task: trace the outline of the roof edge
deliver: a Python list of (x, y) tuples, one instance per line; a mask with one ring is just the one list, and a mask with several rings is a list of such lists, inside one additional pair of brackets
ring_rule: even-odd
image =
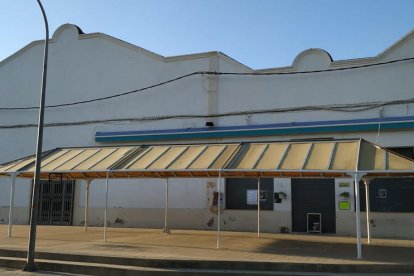
[[(112, 36), (100, 32), (90, 33), (84, 33), (77, 25), (66, 23), (57, 28), (49, 40), (49, 43), (56, 43), (58, 36), (64, 29), (71, 28), (77, 31), (78, 35), (78, 39), (101, 38), (134, 51), (140, 52), (159, 61), (170, 62), (203, 58), (210, 57), (215, 55), (233, 64), (237, 65), (246, 70), (253, 72), (263, 73), (270, 72), (295, 72), (295, 67), (293, 63), (291, 66), (254, 69), (223, 53), (218, 51), (213, 51), (190, 54), (171, 56), (163, 56), (133, 44)], [(414, 36), (414, 28), (404, 36), (376, 56), (360, 58), (332, 61), (330, 67), (331, 68), (343, 68), (349, 66), (373, 64), (379, 62), (385, 58), (395, 49)], [(28, 44), (11, 55), (0, 61), (0, 67), (23, 53), (34, 46), (43, 44), (45, 40), (35, 40)], [(307, 51), (311, 49), (308, 49), (298, 54), (298, 56)], [(325, 51), (329, 56), (331, 55)]]

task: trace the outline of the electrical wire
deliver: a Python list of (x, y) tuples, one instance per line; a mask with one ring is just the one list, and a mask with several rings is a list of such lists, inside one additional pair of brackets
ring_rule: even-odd
[[(308, 106), (285, 108), (281, 108), (258, 110), (254, 110), (231, 112), (210, 115), (196, 114), (170, 115), (135, 118), (122, 118), (112, 119), (90, 120), (70, 122), (64, 122), (46, 123), (44, 127), (70, 126), (95, 124), (102, 123), (129, 122), (133, 122), (156, 121), (172, 119), (185, 119), (208, 118), (214, 118), (246, 115), (263, 114), (282, 113), (302, 111), (322, 111), (345, 112), (361, 112), (385, 106), (407, 104), (414, 103), (414, 98), (410, 98), (411, 99), (379, 102), (370, 102), (355, 104), (332, 105)], [(0, 129), (24, 128), (31, 127), (37, 127), (37, 124), (22, 124), (20, 125), (0, 125)]]
[[(74, 105), (82, 104), (99, 101), (106, 100), (135, 93), (143, 91), (160, 86), (170, 83), (195, 75), (201, 74), (201, 72), (195, 72), (188, 74), (156, 84), (142, 88), (109, 96), (98, 98), (87, 100), (70, 103), (53, 105), (45, 106), (45, 108), (52, 108), (69, 106)], [(31, 106), (33, 107), (14, 107), (8, 108), (0, 107), (0, 110), (23, 110), (38, 109), (38, 107)]]
[(327, 72), (340, 71), (356, 69), (371, 67), (375, 66), (391, 64), (401, 62), (407, 61), (414, 60), (414, 57), (409, 57), (411, 58), (407, 58), (376, 63), (361, 65), (346, 67), (330, 69), (318, 70), (305, 71), (291, 72), (246, 72), (238, 73), (228, 72), (230, 73), (222, 72), (207, 72), (211, 74), (222, 75), (288, 75), (305, 74), (318, 73)]
[[(258, 76), (281, 75), (289, 75), (306, 74), (339, 71), (356, 69), (369, 67), (389, 64), (407, 61), (414, 60), (414, 57), (408, 58), (378, 63), (347, 67), (331, 69), (321, 70), (306, 71), (292, 72), (246, 72), (242, 73), (234, 72), (226, 72), (204, 71), (199, 71), (191, 73), (149, 86), (138, 89), (109, 96), (80, 101), (69, 103), (60, 104), (52, 105), (45, 106), (45, 108), (53, 108), (64, 107), (94, 102), (106, 100), (137, 93), (157, 87), (165, 85), (188, 77), (196, 75), (233, 75), (240, 76), (247, 75)], [(31, 106), (29, 107), (0, 107), (0, 111), (3, 110), (34, 110), (40, 108), (36, 106)]]

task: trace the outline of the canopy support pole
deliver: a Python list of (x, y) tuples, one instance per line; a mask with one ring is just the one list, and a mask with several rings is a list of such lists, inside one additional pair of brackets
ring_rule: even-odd
[(366, 215), (367, 233), (367, 240), (368, 244), (371, 244), (371, 238), (370, 219), (370, 206), (369, 187), (370, 181), (369, 179), (365, 179), (364, 182), (365, 186), (366, 204)]
[(220, 247), (220, 218), (221, 204), (220, 200), (221, 188), (221, 171), (219, 171), (218, 181), (217, 190), (217, 196), (218, 194), (217, 203), (217, 243), (216, 248), (219, 249)]
[(167, 177), (165, 185), (165, 209), (164, 226), (163, 233), (170, 234), (170, 229), (168, 227), (168, 203), (169, 197), (169, 180)]
[(8, 236), (9, 238), (12, 237), (12, 228), (13, 222), (12, 224), (13, 218), (14, 199), (15, 186), (16, 178), (16, 172), (15, 172), (11, 174), (12, 178), (10, 193), (10, 198), (9, 213), (9, 217), (8, 232)]
[(87, 231), (88, 225), (88, 221), (89, 203), (89, 197), (90, 183), (93, 181), (90, 179), (88, 179), (86, 183), (85, 198), (85, 202), (84, 219), (84, 231)]
[(257, 237), (260, 238), (260, 178), (258, 178), (257, 181)]
[(357, 250), (357, 257), (358, 259), (362, 259), (362, 255), (361, 236), (361, 232), (360, 213), (360, 204), (359, 185), (359, 181), (361, 180), (361, 176), (360, 176), (357, 171), (354, 176), (355, 191), (356, 211), (356, 230)]
[(107, 171), (106, 180), (106, 196), (105, 205), (104, 222), (104, 242), (108, 241), (107, 240), (107, 217), (108, 199), (108, 193), (109, 175), (109, 171)]

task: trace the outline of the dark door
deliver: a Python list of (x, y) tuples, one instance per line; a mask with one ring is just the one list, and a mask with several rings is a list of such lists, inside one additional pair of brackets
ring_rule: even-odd
[(45, 225), (72, 225), (72, 215), (73, 207), (74, 191), (75, 181), (69, 180), (61, 179), (59, 180), (42, 180), (40, 183), (39, 206), (38, 215), (38, 224)]
[[(414, 212), (414, 178), (378, 178), (372, 180), (369, 185), (370, 210), (373, 212)], [(360, 205), (361, 211), (365, 211), (366, 207), (365, 186), (363, 182), (359, 182), (360, 192)]]
[(322, 233), (336, 233), (335, 198), (335, 183), (334, 179), (292, 179), (292, 232), (307, 232), (307, 213), (321, 213), (321, 219)]

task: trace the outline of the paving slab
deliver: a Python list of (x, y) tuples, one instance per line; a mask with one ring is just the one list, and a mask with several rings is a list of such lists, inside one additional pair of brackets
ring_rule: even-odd
[[(91, 227), (85, 232), (82, 227), (66, 226), (38, 226), (37, 235), (36, 250), (40, 252), (49, 252), (120, 257), (171, 260), (193, 260), (259, 262), (270, 262), (300, 264), (343, 265), (347, 264), (412, 265), (414, 261), (414, 240), (386, 239), (373, 239), (371, 244), (367, 245), (365, 239), (362, 249), (363, 259), (359, 260), (356, 257), (355, 237), (344, 237), (335, 235), (303, 234), (273, 234), (263, 233), (259, 239), (255, 233), (222, 231), (221, 236), (221, 248), (216, 250), (216, 231), (171, 230), (171, 234), (162, 233), (162, 229), (114, 228), (108, 228), (106, 244), (103, 240), (103, 227)], [(6, 249), (27, 250), (29, 227), (25, 225), (17, 225), (13, 227), (13, 237), (7, 238), (7, 225), (0, 225), (0, 248)]]

